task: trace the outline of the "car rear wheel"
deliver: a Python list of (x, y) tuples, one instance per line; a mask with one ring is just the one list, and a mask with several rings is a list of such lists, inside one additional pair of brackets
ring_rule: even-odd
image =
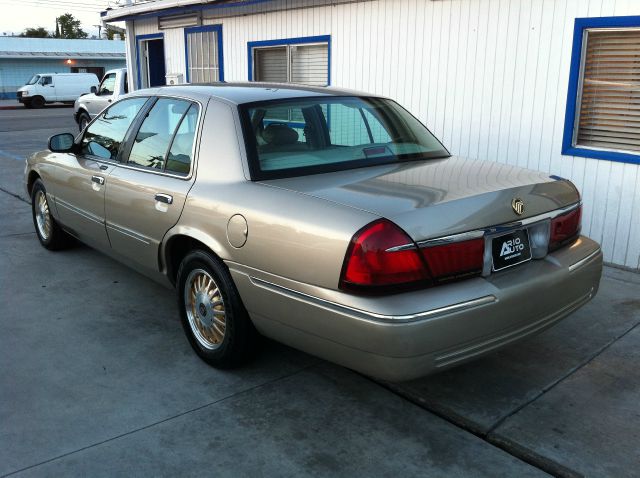
[(254, 354), (257, 341), (257, 333), (240, 298), (239, 294), (225, 265), (211, 254), (201, 250), (196, 250), (185, 257), (179, 267), (177, 281), (178, 303), (180, 307), (182, 326), (194, 351), (206, 362), (216, 367), (223, 368), (233, 367), (247, 361)]
[(36, 96), (31, 99), (31, 107), (37, 109), (41, 108), (45, 105), (45, 101), (43, 97), (40, 96)]
[(90, 118), (88, 114), (85, 112), (81, 112), (78, 117), (78, 121), (79, 129), (82, 132), (90, 122)]
[(33, 221), (39, 241), (46, 248), (50, 250), (57, 250), (66, 247), (70, 241), (70, 236), (63, 230), (60, 227), (53, 217), (51, 213), (44, 185), (39, 178), (33, 185), (31, 197)]

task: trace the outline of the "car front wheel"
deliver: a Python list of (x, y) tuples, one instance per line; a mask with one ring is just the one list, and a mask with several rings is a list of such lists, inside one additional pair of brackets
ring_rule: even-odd
[(34, 96), (31, 100), (30, 104), (32, 108), (38, 109), (44, 107), (45, 103), (45, 101), (43, 97), (39, 96)]
[(31, 195), (32, 211), (33, 220), (37, 236), (41, 244), (46, 248), (50, 250), (57, 250), (65, 247), (69, 244), (70, 238), (66, 232), (57, 224), (51, 213), (46, 192), (44, 185), (40, 179), (34, 182)]
[(257, 334), (250, 319), (228, 270), (222, 262), (211, 254), (202, 250), (196, 250), (186, 256), (179, 267), (177, 281), (178, 303), (180, 307), (182, 326), (194, 351), (206, 362), (216, 367), (225, 368), (236, 366), (248, 360), (254, 353), (257, 340)]

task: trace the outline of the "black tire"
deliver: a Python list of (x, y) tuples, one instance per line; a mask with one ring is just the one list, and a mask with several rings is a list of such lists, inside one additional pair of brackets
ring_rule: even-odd
[[(71, 241), (71, 237), (60, 227), (51, 214), (46, 194), (46, 190), (42, 181), (38, 178), (33, 185), (31, 194), (32, 216), (37, 236), (42, 246), (50, 250), (58, 250), (67, 247)], [(40, 208), (40, 203), (43, 198), (46, 205), (46, 213), (49, 222), (47, 228), (43, 223), (39, 225), (39, 220), (44, 220), (43, 216), (44, 212)]]
[(39, 96), (36, 96), (31, 99), (31, 108), (38, 109), (44, 107), (45, 103), (45, 101), (43, 97)]
[(25, 108), (30, 109), (32, 109), (32, 106), (31, 101), (27, 100), (25, 100), (23, 104), (24, 104)]
[(82, 132), (89, 123), (91, 121), (90, 117), (87, 112), (82, 111), (84, 112), (79, 113), (78, 118), (78, 124), (80, 132)]
[[(222, 262), (210, 253), (202, 250), (195, 250), (187, 255), (180, 265), (177, 275), (177, 293), (182, 325), (190, 344), (198, 356), (207, 363), (217, 368), (228, 368), (240, 365), (250, 359), (255, 353), (258, 335), (250, 319), (228, 270)], [(203, 335), (202, 330), (213, 332), (213, 323), (209, 328), (204, 325), (207, 320), (211, 320), (219, 312), (224, 311), (224, 331), (219, 343), (215, 344)], [(202, 272), (206, 273), (213, 281), (213, 288), (218, 292), (211, 295), (208, 303), (204, 304), (209, 296), (204, 294), (201, 298), (199, 294), (192, 300), (186, 297), (191, 297), (191, 285), (197, 283), (198, 277), (207, 277)], [(214, 310), (215, 304), (219, 302), (221, 296), (222, 304), (217, 306), (221, 310)], [(196, 332), (199, 323), (204, 328)]]

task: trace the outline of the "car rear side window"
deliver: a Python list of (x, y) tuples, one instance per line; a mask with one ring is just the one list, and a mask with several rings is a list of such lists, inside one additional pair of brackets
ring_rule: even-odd
[[(132, 148), (129, 156), (128, 163), (162, 171), (165, 170), (165, 162), (170, 148), (177, 140), (180, 145), (184, 143), (184, 133), (174, 139), (174, 135), (182, 124), (185, 116), (192, 104), (188, 101), (171, 98), (161, 98), (155, 103), (142, 124), (133, 142)], [(174, 162), (171, 156), (172, 162), (174, 168)]]
[(192, 104), (182, 120), (177, 130), (167, 157), (165, 170), (174, 173), (185, 176), (189, 174), (192, 161), (193, 147), (194, 143), (198, 117), (198, 107), (194, 104)]
[(105, 159), (116, 160), (120, 146), (129, 128), (141, 109), (148, 99), (147, 97), (137, 97), (120, 101), (109, 108), (103, 113), (86, 129), (81, 142), (81, 148), (82, 154), (99, 157)]
[(252, 179), (271, 179), (326, 172), (405, 161), (445, 157), (449, 154), (440, 142), (413, 116), (393, 101), (381, 98), (353, 97), (322, 97), (277, 100), (241, 105), (240, 110), (250, 166)]

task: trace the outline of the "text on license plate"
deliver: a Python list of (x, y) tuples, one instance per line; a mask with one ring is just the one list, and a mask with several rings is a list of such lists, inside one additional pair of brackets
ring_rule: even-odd
[(527, 261), (531, 259), (531, 252), (528, 232), (526, 229), (518, 230), (512, 232), (492, 239), (492, 250), (493, 270), (496, 271), (507, 268), (520, 263)]

